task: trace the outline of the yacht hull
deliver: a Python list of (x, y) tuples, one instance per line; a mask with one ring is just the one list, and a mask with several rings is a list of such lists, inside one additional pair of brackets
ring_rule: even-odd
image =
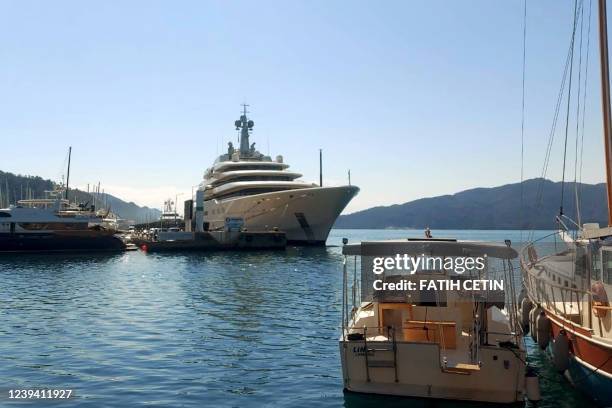
[(345, 207), (358, 192), (360, 188), (353, 186), (342, 186), (340, 187), (317, 187), (289, 190), (238, 197), (222, 200), (209, 200), (204, 203), (205, 221), (208, 225), (210, 230), (223, 229), (227, 218), (242, 218), (246, 229), (250, 231), (267, 231), (277, 229), (285, 233), (288, 243), (304, 245), (324, 245), (330, 231), (335, 221)]
[[(363, 341), (341, 341), (340, 348), (344, 385), (347, 391), (362, 393), (410, 397), (502, 403), (515, 403), (524, 401), (524, 367), (519, 358), (524, 359), (526, 353), (492, 347), (482, 347), (481, 352), (482, 365), (478, 371), (461, 373), (445, 371), (440, 362), (440, 347), (436, 344), (408, 342), (397, 342), (397, 365), (390, 364), (393, 360), (391, 342), (374, 342), (368, 341), (367, 346), (369, 350), (367, 363), (364, 352), (366, 347)], [(388, 363), (374, 365), (373, 362)]]
[(124, 242), (119, 238), (110, 233), (95, 231), (71, 231), (69, 232), (13, 233), (0, 233), (0, 253), (31, 252), (74, 252), (87, 251), (91, 252), (104, 251), (122, 251), (126, 248)]
[(574, 356), (571, 356), (568, 372), (570, 379), (574, 386), (586, 395), (596, 400), (597, 403), (602, 406), (612, 406), (612, 378), (609, 373), (598, 370), (593, 366), (580, 360)]
[[(566, 375), (572, 384), (601, 405), (608, 406), (612, 405), (612, 345), (594, 341), (589, 331), (575, 325), (552, 313), (546, 313), (551, 322), (551, 338), (555, 339), (561, 330), (565, 330), (570, 340), (570, 362)], [(552, 357), (552, 345), (554, 341), (551, 341), (549, 349)]]

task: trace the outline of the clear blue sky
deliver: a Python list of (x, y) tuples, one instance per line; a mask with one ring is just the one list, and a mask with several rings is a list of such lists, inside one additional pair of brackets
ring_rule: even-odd
[[(256, 127), (252, 137), (261, 151), (284, 155), (286, 161), (307, 180), (318, 180), (318, 149), (323, 147), (326, 184), (345, 184), (347, 169), (351, 168), (353, 182), (363, 189), (347, 211), (459, 191), (467, 188), (517, 182), (520, 177), (520, 125), (523, 1), (267, 1), (103, 1), (0, 1), (0, 133), (2, 142), (0, 170), (60, 179), (68, 145), (73, 146), (72, 183), (82, 188), (100, 180), (106, 191), (141, 204), (160, 207), (164, 198), (183, 191), (186, 198), (215, 158), (220, 144), (237, 138), (232, 122), (239, 117), (240, 103), (248, 101)], [(571, 31), (573, 0), (532, 1), (528, 2), (526, 110), (526, 177), (539, 176)], [(593, 9), (583, 177), (586, 182), (604, 181), (595, 3)], [(562, 113), (549, 174), (554, 179), (560, 179), (564, 121)], [(574, 130), (570, 131), (570, 173), (573, 180)]]

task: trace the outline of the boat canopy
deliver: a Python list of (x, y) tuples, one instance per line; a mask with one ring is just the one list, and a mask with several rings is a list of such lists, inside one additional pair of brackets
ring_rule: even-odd
[(368, 256), (393, 256), (397, 254), (423, 254), (445, 256), (481, 256), (485, 255), (489, 257), (503, 259), (515, 259), (519, 254), (512, 248), (504, 243), (485, 242), (477, 241), (460, 241), (453, 239), (417, 239), (410, 238), (402, 239), (378, 241), (364, 241), (360, 243), (350, 244), (344, 245), (342, 251), (343, 255)]

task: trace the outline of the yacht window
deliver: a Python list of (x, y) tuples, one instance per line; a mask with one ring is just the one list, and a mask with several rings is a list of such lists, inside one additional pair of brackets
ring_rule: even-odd
[(59, 223), (55, 222), (49, 223), (31, 223), (27, 222), (25, 223), (19, 223), (20, 227), (26, 230), (78, 230), (87, 229), (88, 223)]
[(602, 280), (606, 277), (602, 277), (601, 258), (599, 251), (594, 251), (593, 250), (591, 259), (592, 265), (591, 279), (599, 281), (600, 280)]
[(270, 192), (283, 191), (287, 190), (287, 188), (247, 188), (249, 189), (244, 189), (237, 192), (219, 195), (213, 197), (218, 200), (238, 196), (246, 196), (256, 194), (261, 194)]
[(228, 166), (223, 169), (223, 172), (231, 171), (252, 170), (283, 170), (283, 166), (281, 165), (276, 166), (274, 165), (260, 165), (254, 164), (256, 165), (248, 166), (240, 166), (242, 165), (234, 166)]
[(8, 213), (4, 212), (0, 212), (0, 217), (10, 217), (12, 216)]
[(282, 176), (245, 176), (237, 177), (229, 179), (223, 179), (213, 183), (214, 186), (218, 186), (223, 185), (228, 183), (250, 181), (293, 181), (293, 177)]
[(604, 250), (602, 250), (602, 264), (603, 268), (604, 282), (608, 284), (612, 284), (612, 251)]
[(575, 254), (575, 274), (584, 278), (586, 275), (585, 273), (587, 265), (587, 255), (584, 247), (577, 246)]

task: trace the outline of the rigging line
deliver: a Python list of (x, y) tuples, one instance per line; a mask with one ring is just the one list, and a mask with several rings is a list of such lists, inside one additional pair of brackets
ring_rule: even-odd
[[(563, 96), (567, 79), (567, 74), (569, 66), (570, 54), (572, 48), (570, 43), (566, 57), (561, 83), (556, 103), (551, 127), (546, 148), (544, 161), (536, 195), (535, 205), (537, 210), (542, 206), (543, 196), (544, 183), (550, 161), (551, 152), (554, 139)], [(529, 241), (533, 240), (535, 230), (531, 229), (528, 239)]]
[(577, 179), (578, 157), (579, 138), (580, 110), (581, 107), (580, 102), (580, 98), (582, 90), (581, 87), (582, 60), (583, 40), (584, 10), (583, 12), (583, 0), (581, 0), (579, 13), (580, 15), (580, 31), (579, 54), (578, 73), (577, 96), (576, 121), (575, 153), (574, 154), (575, 158), (574, 163), (574, 185), (575, 207), (575, 212), (577, 224), (579, 230), (581, 223), (581, 217), (579, 205)]
[[(588, 87), (587, 86), (588, 80), (589, 66), (590, 44), (591, 23), (592, 1), (593, 0), (589, 0), (589, 14), (588, 21), (587, 38), (586, 53), (585, 72), (584, 85), (583, 100), (582, 109), (583, 107), (582, 118), (581, 140), (580, 145), (580, 158), (579, 181), (581, 184), (582, 180), (583, 156), (585, 124), (586, 103), (586, 99)], [(582, 183), (579, 188), (578, 195), (578, 200), (580, 203), (580, 198), (582, 194)]]
[(554, 139), (559, 113), (566, 82), (569, 63), (569, 50), (568, 50), (561, 84), (554, 111), (553, 120), (549, 134), (543, 167), (542, 166), (541, 178), (537, 194), (537, 206), (541, 205), (543, 186), (543, 181), (547, 173), (548, 166), (550, 159), (551, 150)]
[[(549, 162), (557, 124), (561, 104), (566, 82), (569, 63), (570, 50), (568, 49), (561, 83), (554, 111), (553, 120), (549, 134), (544, 162), (536, 194), (536, 210), (540, 208), (542, 204), (544, 183), (547, 172)], [(534, 230), (532, 229), (527, 240), (532, 241), (534, 234)]]
[(563, 216), (563, 207), (565, 184), (565, 174), (566, 164), (567, 150), (567, 146), (569, 123), (569, 116), (571, 101), (572, 76), (573, 70), (573, 60), (574, 48), (575, 36), (577, 21), (577, 9), (578, 1), (576, 0), (574, 2), (574, 18), (571, 42), (570, 51), (571, 49), (570, 68), (569, 74), (568, 95), (567, 100), (566, 123), (565, 127), (564, 150), (563, 160), (562, 179), (561, 192), (560, 209), (559, 214)]
[(520, 189), (520, 202), (519, 219), (521, 235), (521, 241), (523, 241), (523, 217), (524, 195), (524, 188), (523, 184), (524, 180), (524, 135), (525, 113), (525, 88), (526, 66), (526, 46), (527, 12), (527, 0), (524, 0), (523, 27), (523, 51), (522, 74), (522, 95), (521, 118), (521, 161), (520, 178), (521, 182)]
[[(542, 167), (541, 177), (543, 178), (546, 176), (550, 160), (551, 150), (554, 139), (557, 124), (560, 111), (560, 107), (565, 89), (565, 85), (567, 81), (567, 75), (569, 66), (570, 52), (570, 48), (568, 48), (568, 52), (566, 58), (565, 65), (563, 73), (562, 80), (557, 99), (556, 103), (553, 117), (553, 121), (549, 135), (543, 168)], [(542, 183), (540, 183), (540, 189), (539, 194), (541, 194), (542, 187)]]

